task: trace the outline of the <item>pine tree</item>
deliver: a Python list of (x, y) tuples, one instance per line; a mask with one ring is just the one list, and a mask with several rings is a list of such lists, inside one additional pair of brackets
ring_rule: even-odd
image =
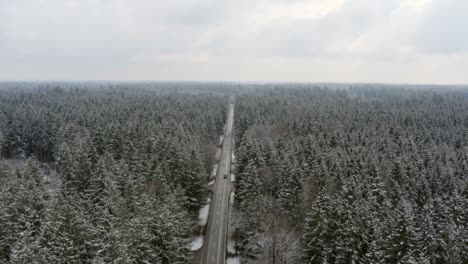
[(401, 200), (389, 216), (384, 232), (384, 253), (383, 257), (386, 263), (407, 263), (410, 257), (414, 255), (415, 237), (413, 214), (411, 206), (407, 201)]
[(147, 195), (142, 195), (137, 215), (129, 222), (129, 232), (126, 232), (126, 238), (128, 245), (128, 251), (131, 255), (131, 259), (138, 262), (161, 263), (167, 264), (172, 263), (185, 263), (190, 259), (189, 242), (190, 224), (189, 219), (182, 206), (184, 198), (182, 189), (177, 189), (175, 193), (168, 196), (160, 200), (156, 197), (151, 197)]
[(206, 183), (206, 178), (204, 175), (204, 171), (203, 164), (198, 154), (193, 150), (192, 150), (189, 155), (186, 159), (183, 170), (183, 173), (181, 181), (181, 186), (185, 191), (185, 196), (187, 200), (187, 205), (188, 209), (192, 211), (196, 211), (202, 206), (206, 199), (207, 192)]
[(2, 197), (2, 201), (5, 201), (2, 215), (0, 218), (0, 224), (5, 230), (1, 233), (0, 240), (2, 243), (2, 257), (8, 260), (10, 257), (14, 259), (26, 259), (33, 256), (26, 255), (29, 253), (23, 251), (24, 247), (34, 243), (40, 235), (41, 229), (45, 221), (45, 192), (43, 188), (42, 177), (40, 173), (39, 163), (34, 159), (29, 159), (23, 172), (18, 171), (15, 178), (9, 183), (5, 193), (6, 197)]
[(279, 188), (277, 192), (278, 200), (281, 206), (282, 212), (289, 215), (294, 222), (299, 220), (301, 217), (302, 200), (301, 193), (302, 195), (301, 172), (299, 169), (299, 164), (296, 162), (291, 163), (287, 162), (285, 157), (279, 162), (279, 167), (277, 170), (278, 176), (278, 181), (277, 185)]
[(103, 206), (106, 199), (109, 194), (109, 189), (113, 188), (112, 185), (114, 185), (114, 181), (112, 173), (110, 170), (115, 164), (112, 159), (111, 155), (106, 155), (100, 158), (99, 158), (91, 173), (89, 180), (88, 187), (86, 191), (86, 196), (89, 202), (99, 207)]
[(103, 198), (100, 204), (95, 204), (96, 208), (93, 215), (94, 219), (93, 220), (95, 228), (93, 231), (93, 243), (97, 251), (96, 255), (94, 257), (94, 262), (119, 263), (126, 263), (127, 258), (126, 253), (127, 248), (124, 238), (124, 224), (127, 219), (128, 214), (124, 202), (124, 200), (116, 186), (111, 182), (105, 186), (107, 195)]
[(260, 176), (258, 172), (257, 167), (254, 160), (250, 160), (242, 173), (237, 174), (236, 181), (236, 195), (235, 201), (236, 207), (242, 209), (246, 203), (249, 203), (259, 198), (260, 196), (261, 187)]
[(33, 236), (29, 231), (25, 231), (21, 235), (12, 247), (12, 252), (10, 260), (11, 263), (25, 263), (38, 264), (45, 263), (49, 262), (47, 248), (41, 244), (41, 237), (37, 235)]
[(17, 207), (19, 205), (17, 196), (22, 186), (19, 184), (20, 178), (15, 175), (11, 174), (3, 164), (1, 160), (0, 167), (0, 179), (1, 183), (0, 188), (0, 262), (6, 262), (10, 260), (11, 248), (17, 237), (16, 232), (18, 228), (17, 222), (19, 217)]
[(53, 263), (70, 263), (89, 262), (95, 254), (92, 246), (89, 242), (93, 240), (93, 229), (88, 218), (83, 211), (84, 206), (80, 202), (79, 197), (61, 192), (55, 201), (49, 218), (44, 227), (44, 232), (41, 243), (45, 245), (49, 254), (48, 258)]
[[(0, 123), (0, 158), (2, 157), (3, 153), (3, 145), (5, 142), (5, 138), (1, 130), (2, 129), (2, 125)], [(1, 118), (0, 117), (0, 119), (4, 120), (6, 119)], [(1, 114), (0, 116), (1, 117)]]
[(366, 255), (368, 251), (369, 245), (371, 242), (371, 231), (370, 229), (371, 221), (369, 217), (369, 208), (365, 207), (366, 203), (364, 200), (351, 201), (348, 197), (347, 199), (341, 199), (340, 206), (336, 209), (340, 211), (341, 219), (337, 236), (339, 237), (336, 242), (338, 242), (337, 251), (338, 251), (337, 262), (348, 263), (363, 263), (366, 259)]
[[(174, 194), (170, 195), (165, 199), (164, 198), (165, 205), (163, 213), (158, 215), (155, 221), (161, 224), (160, 229), (163, 238), (158, 240), (164, 242), (160, 245), (163, 252), (162, 255), (162, 263), (166, 264), (175, 263), (187, 263), (190, 259), (190, 253), (189, 249), (190, 239), (189, 235), (190, 233), (190, 223), (188, 214), (183, 210), (183, 205), (185, 198), (182, 189), (176, 188)], [(166, 233), (167, 237), (163, 237)], [(166, 229), (166, 232), (162, 231)]]
[(330, 207), (332, 204), (330, 197), (322, 192), (319, 195), (306, 216), (304, 224), (304, 234), (303, 236), (305, 256), (308, 263), (313, 264), (325, 263), (329, 262), (333, 252), (333, 235), (332, 222), (337, 219), (331, 219), (328, 210), (333, 210)]
[(62, 188), (69, 190), (69, 191), (74, 190), (76, 191), (75, 183), (77, 182), (76, 176), (77, 178), (76, 172), (78, 165), (75, 157), (70, 146), (66, 143), (63, 143), (58, 151), (56, 159), (57, 161), (57, 170), (60, 174), (62, 181)]
[[(433, 202), (431, 200), (429, 204), (428, 202), (421, 211), (421, 213), (417, 214), (417, 251), (421, 256), (425, 256), (430, 259), (435, 263), (439, 263), (444, 246), (445, 242), (441, 236), (438, 229), (436, 231), (434, 221), (438, 221), (434, 217), (435, 210), (433, 206)], [(440, 231), (445, 228), (439, 225)]]

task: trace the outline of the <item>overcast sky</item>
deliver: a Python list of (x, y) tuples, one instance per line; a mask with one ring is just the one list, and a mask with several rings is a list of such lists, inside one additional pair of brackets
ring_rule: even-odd
[(338, 82), (444, 83), (468, 83), (468, 0), (199, 0), (0, 0), (0, 80), (203, 80), (258, 81)]

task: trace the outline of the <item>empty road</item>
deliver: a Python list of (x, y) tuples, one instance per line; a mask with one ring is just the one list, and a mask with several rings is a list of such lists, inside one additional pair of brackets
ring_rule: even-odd
[[(213, 196), (207, 225), (208, 224), (205, 236), (205, 240), (201, 258), (203, 264), (218, 264), (225, 263), (226, 249), (226, 240), (228, 224), (228, 213), (230, 186), (230, 174), (232, 145), (232, 136), (234, 112), (234, 107), (233, 103), (229, 103), (229, 108), (226, 127), (225, 134), (220, 157)], [(225, 179), (224, 175), (228, 175)]]

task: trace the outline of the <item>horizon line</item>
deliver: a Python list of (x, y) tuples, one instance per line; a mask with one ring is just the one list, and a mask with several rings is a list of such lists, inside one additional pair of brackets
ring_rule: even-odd
[(468, 86), (468, 83), (426, 83), (422, 82), (420, 83), (376, 82), (345, 82), (323, 81), (252, 81), (218, 80), (159, 80), (155, 79), (151, 80), (147, 80), (143, 79), (139, 80), (126, 79), (118, 80), (104, 80), (106, 79), (98, 80), (87, 79), (83, 80), (63, 80), (58, 79), (54, 80), (0, 80), (0, 83), (72, 83), (142, 83), (201, 83), (214, 84), (218, 83), (225, 84), (241, 84), (270, 85), (274, 84), (291, 85), (372, 85), (395, 86), (404, 86), (402, 85), (411, 86)]

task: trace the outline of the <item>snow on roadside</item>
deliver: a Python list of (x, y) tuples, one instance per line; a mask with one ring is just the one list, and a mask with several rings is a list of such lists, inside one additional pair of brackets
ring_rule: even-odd
[(240, 261), (238, 257), (230, 257), (229, 259), (228, 257), (226, 264), (240, 264)]
[(235, 194), (233, 190), (230, 194), (230, 205), (232, 206), (234, 203), (234, 198)]
[(219, 161), (221, 152), (221, 148), (218, 148), (215, 154), (215, 160), (218, 161)]
[(215, 164), (212, 170), (211, 175), (212, 178), (215, 178), (217, 173), (218, 165), (219, 164)]
[(195, 251), (199, 249), (203, 246), (204, 241), (204, 237), (203, 236), (200, 236), (193, 238), (191, 246), (191, 251)]
[(235, 174), (233, 173), (231, 173), (231, 182), (234, 182), (235, 180)]
[(233, 240), (229, 239), (227, 243), (227, 252), (230, 254), (236, 254), (235, 246), (235, 242)]
[(214, 184), (215, 182), (215, 180), (213, 180), (207, 184), (209, 185), (207, 186), (210, 186)]
[(211, 204), (207, 204), (199, 210), (199, 220), (198, 225), (203, 226), (205, 226), (207, 223), (209, 211), (210, 205)]

